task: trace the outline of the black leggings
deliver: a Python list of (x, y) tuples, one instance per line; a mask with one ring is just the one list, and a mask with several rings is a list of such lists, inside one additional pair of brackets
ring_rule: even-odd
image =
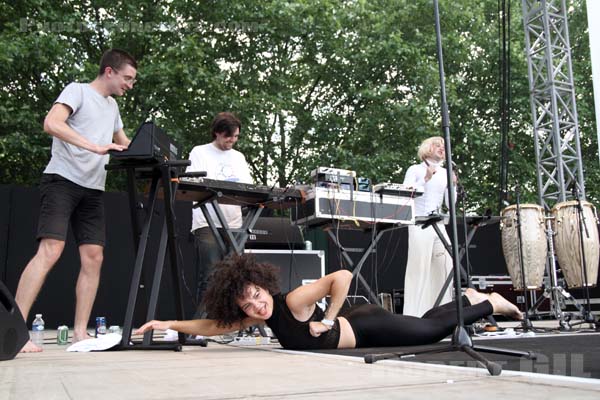
[[(452, 302), (433, 308), (420, 318), (418, 317), (393, 314), (377, 305), (367, 304), (352, 307), (342, 314), (349, 322), (354, 332), (356, 340), (356, 347), (379, 347), (410, 346), (436, 343), (452, 333), (457, 324), (456, 311), (456, 302)], [(489, 300), (471, 306), (467, 298), (463, 295), (463, 316), (465, 324), (470, 324), (493, 313), (493, 308)]]

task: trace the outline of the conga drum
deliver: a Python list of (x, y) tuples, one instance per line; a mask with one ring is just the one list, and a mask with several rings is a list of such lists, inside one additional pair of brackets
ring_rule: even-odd
[[(543, 208), (535, 204), (522, 204), (520, 208), (521, 236), (522, 240), (523, 267), (525, 276), (525, 283), (526, 289), (537, 289), (541, 287), (545, 269), (547, 250), (547, 239), (546, 239)], [(502, 220), (500, 226), (503, 252), (508, 270), (515, 290), (523, 290), (523, 284), (519, 252), (519, 241), (517, 213), (517, 205), (511, 205), (501, 211)]]
[[(596, 285), (598, 278), (598, 269), (600, 254), (600, 246), (595, 206), (587, 201), (581, 201), (582, 213), (589, 237), (587, 237), (585, 228), (583, 226), (583, 246), (581, 246), (581, 232), (579, 224), (579, 215), (577, 201), (568, 201), (556, 204), (551, 211), (554, 218), (553, 224), (555, 249), (558, 261), (567, 285), (571, 288)], [(585, 255), (587, 278), (587, 284), (585, 284), (583, 270), (582, 249)]]

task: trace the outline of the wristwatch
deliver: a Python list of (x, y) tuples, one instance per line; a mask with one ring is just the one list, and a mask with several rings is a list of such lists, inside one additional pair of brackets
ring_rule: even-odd
[(334, 320), (324, 319), (323, 320), (322, 318), (321, 323), (329, 327), (333, 327), (334, 325)]

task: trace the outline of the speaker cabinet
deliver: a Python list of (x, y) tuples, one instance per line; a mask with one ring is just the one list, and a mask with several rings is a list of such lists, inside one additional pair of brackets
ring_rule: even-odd
[(246, 249), (244, 253), (254, 255), (257, 261), (269, 263), (274, 265), (280, 268), (280, 277), (281, 289), (283, 293), (289, 292), (297, 287), (302, 285), (308, 281), (321, 278), (325, 272), (325, 255), (323, 251), (313, 250), (268, 250)]
[(0, 360), (8, 360), (14, 358), (27, 342), (29, 338), (28, 330), (21, 314), (15, 302), (13, 297), (4, 284), (0, 280)]

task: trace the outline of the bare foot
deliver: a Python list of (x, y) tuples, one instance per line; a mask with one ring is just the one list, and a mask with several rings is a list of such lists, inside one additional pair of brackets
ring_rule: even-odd
[(74, 332), (71, 342), (71, 343), (75, 343), (83, 340), (90, 339), (91, 337), (87, 332), (87, 331), (82, 332), (84, 333), (76, 333)]
[(35, 344), (30, 340), (23, 346), (23, 348), (19, 351), (22, 353), (34, 353), (41, 352), (44, 350), (43, 349)]
[(468, 301), (473, 305), (481, 303), (489, 299), (488, 295), (479, 292), (474, 289), (468, 287), (465, 291), (465, 296), (470, 300)]
[(494, 312), (518, 320), (522, 320), (523, 316), (521, 312), (517, 307), (495, 291), (489, 295), (489, 300), (493, 307)]

